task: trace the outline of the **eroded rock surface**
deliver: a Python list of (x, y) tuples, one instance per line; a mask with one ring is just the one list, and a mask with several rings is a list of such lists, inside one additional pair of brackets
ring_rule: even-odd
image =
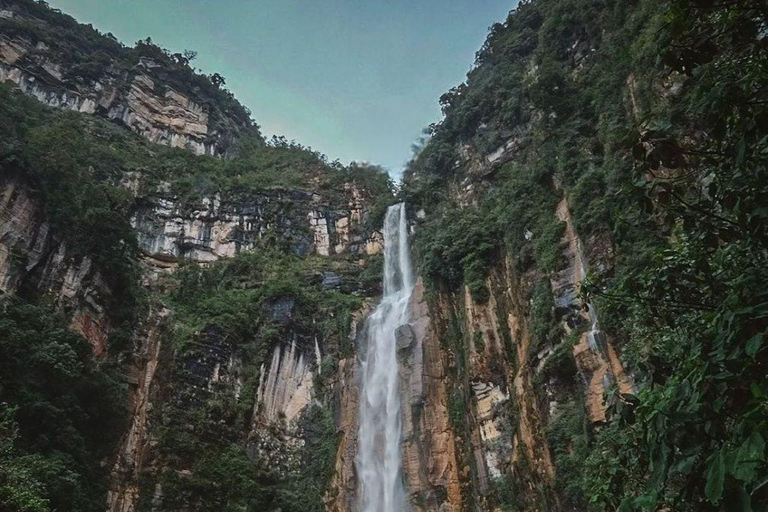
[(217, 111), (218, 126), (211, 125), (209, 112), (199, 99), (159, 83), (154, 74), (159, 65), (149, 59), (142, 59), (131, 71), (119, 70), (113, 66), (107, 67), (94, 83), (69, 78), (71, 63), (57, 62), (42, 46), (22, 37), (0, 34), (0, 82), (13, 83), (24, 93), (51, 107), (100, 116), (120, 122), (133, 131), (153, 142), (188, 149), (197, 154), (217, 155), (226, 153), (237, 134), (249, 126), (249, 121), (227, 117), (225, 113)]
[(23, 286), (31, 286), (39, 293), (47, 296), (71, 318), (72, 328), (91, 342), (95, 355), (102, 356), (106, 350), (106, 340), (111, 328), (104, 309), (104, 300), (110, 293), (102, 277), (88, 256), (73, 257), (68, 254), (66, 242), (57, 236), (45, 217), (42, 206), (21, 176), (14, 173), (8, 173), (0, 178), (0, 293), (13, 293)]
[(173, 268), (179, 259), (208, 263), (252, 249), (267, 233), (274, 233), (287, 241), (293, 252), (301, 256), (313, 253), (326, 256), (346, 252), (354, 254), (375, 254), (381, 251), (380, 233), (363, 234), (361, 224), (362, 210), (357, 210), (352, 203), (349, 209), (331, 210), (323, 205), (318, 195), (299, 190), (275, 190), (247, 196), (223, 199), (219, 194), (204, 198), (197, 204), (185, 204), (174, 197), (155, 196), (140, 198), (132, 220), (140, 245), (156, 266), (163, 268)]
[(573, 355), (586, 386), (586, 403), (589, 419), (593, 422), (604, 422), (606, 408), (605, 391), (615, 384), (623, 394), (632, 392), (633, 384), (624, 371), (622, 365), (610, 340), (599, 328), (598, 313), (592, 305), (583, 302), (579, 294), (582, 285), (586, 277), (586, 265), (580, 240), (575, 230), (566, 199), (562, 199), (558, 205), (556, 213), (559, 219), (565, 223), (566, 227), (562, 242), (564, 247), (563, 254), (567, 263), (563, 269), (555, 275), (551, 282), (558, 316), (562, 321), (565, 331), (569, 332), (575, 328), (587, 326), (579, 341), (573, 348)]
[(444, 358), (439, 338), (431, 323), (428, 306), (425, 301), (423, 284), (419, 279), (411, 297), (409, 327), (399, 329), (398, 343), (401, 377), (401, 401), (403, 424), (403, 471), (410, 502), (414, 510), (448, 512), (461, 510), (462, 500), (454, 435), (449, 422), (447, 405), (448, 395)]
[(162, 309), (150, 314), (146, 327), (137, 338), (137, 346), (128, 371), (128, 379), (131, 386), (130, 399), (130, 426), (122, 441), (112, 468), (110, 489), (107, 498), (109, 512), (133, 512), (136, 508), (140, 492), (139, 482), (146, 463), (151, 441), (149, 430), (153, 403), (158, 397), (158, 386), (156, 380), (156, 374), (161, 358), (161, 351), (164, 336), (168, 335), (168, 327), (167, 323), (168, 311)]

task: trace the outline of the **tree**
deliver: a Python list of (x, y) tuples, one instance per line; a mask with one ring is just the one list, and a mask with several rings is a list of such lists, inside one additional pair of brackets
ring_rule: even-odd
[(218, 73), (215, 73), (210, 76), (210, 80), (213, 85), (218, 88), (220, 88), (224, 86), (226, 82), (225, 81), (224, 77)]

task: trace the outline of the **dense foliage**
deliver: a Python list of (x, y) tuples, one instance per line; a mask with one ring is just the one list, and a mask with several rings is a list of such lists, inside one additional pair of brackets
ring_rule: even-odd
[(93, 361), (90, 343), (70, 330), (64, 317), (49, 306), (29, 304), (13, 297), (0, 300), (0, 509), (35, 512), (48, 510), (103, 511), (107, 486), (106, 477), (101, 464), (112, 452), (125, 424), (125, 389), (115, 368)]
[[(672, 2), (661, 42), (663, 61), (689, 77), (690, 90), (638, 141), (649, 147), (638, 170), (657, 221), (668, 229), (672, 236), (654, 253), (650, 267), (626, 269), (606, 292), (603, 300), (614, 318), (624, 318), (628, 360), (644, 381), (639, 396), (617, 402), (614, 428), (622, 428), (620, 436), (600, 435), (587, 486), (593, 501), (626, 510), (667, 506), (677, 508), (711, 510), (763, 510), (768, 504), (765, 436), (768, 431), (768, 350), (763, 343), (768, 329), (766, 207), (768, 196), (768, 111), (764, 100), (768, 81), (768, 59), (764, 50), (767, 9), (758, 2), (715, 2), (706, 6), (682, 0)], [(613, 460), (607, 463), (604, 450), (614, 452)], [(703, 135), (691, 138), (692, 129)]]
[[(566, 408), (551, 419), (548, 438), (557, 468), (556, 487), (562, 506), (577, 510), (763, 510), (768, 504), (765, 438), (768, 427), (766, 325), (766, 207), (768, 203), (766, 97), (766, 9), (764, 3), (747, 0), (734, 2), (681, 0), (628, 2), (572, 0), (542, 0), (522, 3), (503, 24), (494, 25), (466, 82), (441, 97), (445, 119), (429, 128), (429, 139), (408, 168), (404, 193), (415, 209), (427, 210), (415, 240), (423, 272), (434, 288), (451, 289), (466, 284), (478, 300), (487, 297), (486, 276), (508, 254), (518, 270), (551, 276), (559, 267), (561, 229), (553, 205), (566, 198), (587, 255), (597, 256), (603, 266), (586, 291), (598, 306), (604, 326), (619, 344), (623, 360), (636, 379), (638, 395), (613, 395), (608, 425), (585, 428), (578, 381), (572, 379), (569, 343), (561, 344), (543, 371), (571, 389)], [(556, 325), (536, 286), (531, 298), (532, 344), (557, 335)], [(492, 164), (486, 157), (504, 147), (510, 156)], [(511, 511), (522, 505), (506, 500)]]
[[(331, 258), (300, 258), (268, 246), (203, 269), (191, 264), (168, 280), (170, 291), (164, 302), (176, 312), (177, 325), (174, 376), (169, 395), (173, 398), (161, 410), (162, 425), (158, 449), (166, 467), (158, 479), (164, 490), (164, 506), (170, 508), (192, 505), (205, 509), (258, 510), (273, 508), (300, 511), (323, 510), (323, 496), (332, 475), (338, 439), (331, 409), (327, 406), (314, 405), (305, 412), (297, 427), (306, 443), (300, 448), (291, 443), (274, 445), (270, 449), (276, 460), (293, 460), (286, 468), (248, 453), (248, 438), (262, 365), (268, 362), (275, 345), (296, 344), (311, 354), (316, 340), (323, 348), (323, 358), (330, 364), (324, 372), (332, 371), (339, 357), (349, 355), (352, 349), (347, 337), (352, 315), (362, 304), (357, 283), (358, 263), (342, 256)], [(239, 362), (240, 395), (233, 386), (221, 385), (208, 394), (194, 388), (196, 367), (210, 348), (230, 354)], [(322, 276), (330, 270), (342, 276), (341, 289), (322, 287)], [(276, 440), (288, 435), (287, 425), (274, 425)], [(323, 399), (325, 390), (319, 375), (315, 381), (317, 397)], [(181, 469), (191, 470), (191, 477), (178, 476)], [(234, 471), (238, 478), (224, 477)], [(144, 502), (148, 510), (151, 495)]]

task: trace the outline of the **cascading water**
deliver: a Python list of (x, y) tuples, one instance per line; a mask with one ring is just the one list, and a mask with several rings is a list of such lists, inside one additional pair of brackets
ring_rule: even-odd
[[(588, 314), (591, 324), (591, 329), (588, 334), (588, 341), (590, 349), (595, 352), (599, 351), (600, 336), (599, 321), (596, 309), (591, 302), (587, 304)], [(577, 248), (578, 254), (580, 278), (581, 283), (585, 282), (587, 277), (584, 262), (583, 252), (580, 240), (579, 240)]]
[(359, 446), (357, 466), (360, 483), (360, 505), (362, 512), (403, 512), (407, 509), (401, 474), (401, 417), (395, 332), (398, 327), (408, 322), (408, 303), (414, 284), (408, 244), (407, 227), (404, 203), (389, 207), (384, 222), (384, 294), (381, 302), (366, 323), (366, 344), (363, 348), (361, 367), (362, 381), (361, 385)]

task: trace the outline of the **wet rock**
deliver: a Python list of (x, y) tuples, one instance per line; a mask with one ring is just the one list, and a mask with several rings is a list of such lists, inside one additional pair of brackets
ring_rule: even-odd
[(412, 328), (408, 323), (397, 328), (395, 332), (396, 344), (398, 355), (405, 355), (409, 353), (414, 345), (416, 340), (415, 338), (415, 334)]

